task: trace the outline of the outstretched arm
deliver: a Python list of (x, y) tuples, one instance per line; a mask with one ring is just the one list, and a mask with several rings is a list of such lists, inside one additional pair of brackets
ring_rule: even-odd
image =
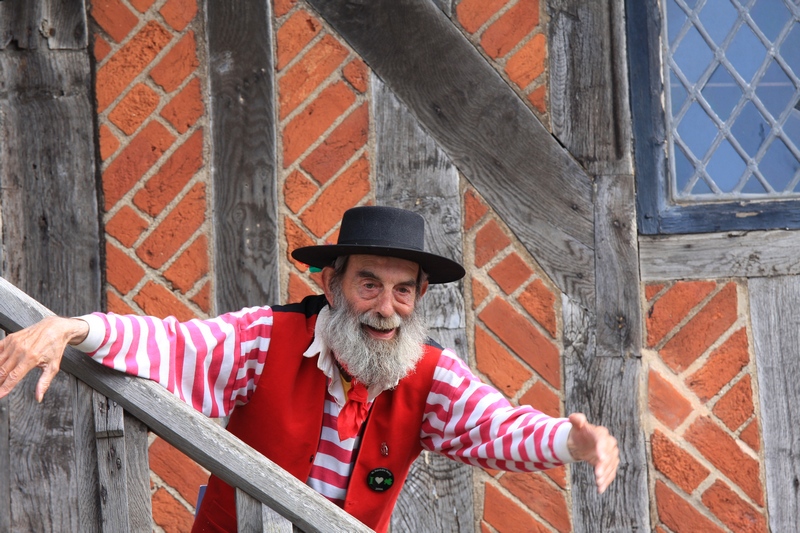
[(63, 353), (68, 344), (77, 345), (85, 338), (89, 330), (87, 323), (79, 319), (55, 317), (47, 317), (34, 325), (8, 336), (0, 342), (0, 398), (6, 396), (34, 367), (43, 369), (35, 391), (37, 401), (41, 402), (45, 393), (59, 370)]
[(598, 493), (603, 493), (616, 476), (617, 469), (619, 462), (619, 452), (616, 440), (605, 427), (592, 425), (587, 420), (586, 416), (580, 413), (574, 413), (569, 416), (572, 427), (567, 442), (570, 453), (574, 459), (589, 462), (594, 468)]

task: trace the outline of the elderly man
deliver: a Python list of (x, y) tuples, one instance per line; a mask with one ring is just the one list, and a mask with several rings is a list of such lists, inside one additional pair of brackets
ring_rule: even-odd
[[(227, 429), (378, 532), (387, 530), (393, 507), (413, 461), (425, 449), (469, 464), (514, 471), (536, 471), (581, 459), (594, 466), (598, 491), (603, 492), (615, 476), (619, 459), (616, 441), (604, 427), (590, 425), (582, 414), (571, 414), (568, 419), (552, 418), (528, 406), (513, 407), (498, 391), (480, 382), (455, 354), (429, 340), (417, 305), (430, 284), (456, 281), (465, 275), (460, 264), (423, 250), (424, 221), (419, 215), (396, 208), (370, 206), (351, 209), (343, 215), (338, 244), (297, 248), (292, 257), (321, 270), (324, 295), (309, 297), (293, 305), (249, 308), (212, 319), (179, 323), (175, 320), (96, 313), (75, 319), (49, 318), (0, 342), (0, 398), (36, 365), (44, 369), (35, 393), (40, 401), (56, 372), (66, 343), (74, 345), (104, 365), (156, 381), (210, 417), (231, 415)], [(233, 489), (212, 476), (193, 531), (236, 531)]]

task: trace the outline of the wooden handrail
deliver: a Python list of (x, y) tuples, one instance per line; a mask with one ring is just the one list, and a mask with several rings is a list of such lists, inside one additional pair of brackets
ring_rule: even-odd
[[(305, 532), (370, 532), (369, 528), (206, 417), (189, 407), (155, 382), (126, 375), (98, 364), (81, 352), (70, 347), (65, 352), (61, 368), (121, 405), (128, 412), (143, 422), (155, 433), (230, 485), (237, 488), (281, 515)], [(4, 279), (0, 277), (0, 326), (7, 331), (16, 332), (54, 314), (41, 304)]]

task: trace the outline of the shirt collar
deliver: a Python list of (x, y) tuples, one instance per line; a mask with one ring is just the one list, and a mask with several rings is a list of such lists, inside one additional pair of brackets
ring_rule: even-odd
[[(345, 405), (345, 394), (343, 386), (341, 382), (341, 375), (333, 353), (322, 338), (321, 329), (330, 316), (330, 308), (326, 305), (319, 313), (316, 321), (314, 338), (311, 344), (303, 354), (303, 356), (309, 358), (318, 355), (317, 367), (328, 377), (328, 391), (338, 404), (340, 408)], [(367, 387), (369, 404), (384, 390), (377, 387)]]

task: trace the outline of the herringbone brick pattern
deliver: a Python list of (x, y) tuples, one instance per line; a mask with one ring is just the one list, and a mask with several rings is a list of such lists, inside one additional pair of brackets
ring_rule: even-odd
[[(473, 311), (470, 329), (473, 334), (474, 357), (472, 366), (486, 382), (491, 383), (517, 405), (528, 404), (552, 416), (563, 416), (563, 405), (561, 359), (559, 347), (561, 343), (560, 308), (556, 290), (531, 258), (473, 188), (468, 187), (464, 195), (465, 262), (468, 272), (469, 299)], [(489, 471), (483, 476), (484, 510), (481, 525), (484, 531), (550, 531), (569, 532), (571, 528), (565, 467), (560, 467), (543, 473), (520, 474)]]
[[(275, 2), (277, 75), (282, 196), (288, 211), (282, 222), (289, 252), (300, 246), (337, 241), (338, 222), (347, 208), (372, 202), (371, 167), (367, 146), (370, 119), (367, 98), (369, 73), (365, 63), (302, 2)], [(289, 272), (286, 293), (287, 301), (296, 301), (308, 294), (319, 292), (317, 281), (304, 264), (293, 260), (286, 254), (292, 266)]]
[(541, 15), (541, 6), (539, 0), (460, 0), (456, 6), (454, 18), (476, 47), (483, 52), (496, 69), (531, 107), (545, 124), (547, 112), (547, 49), (546, 26)]
[(651, 498), (657, 513), (660, 531), (678, 533), (700, 531), (767, 532), (763, 479), (763, 459), (760, 454), (760, 423), (755, 407), (755, 369), (745, 313), (740, 307), (742, 300), (737, 282), (679, 281), (673, 283), (648, 285), (645, 292), (647, 299), (647, 346), (655, 352), (649, 363), (648, 393), (651, 463), (654, 475)]
[[(107, 310), (119, 313), (143, 313), (162, 317), (173, 315), (184, 321), (211, 312), (211, 282), (209, 271), (208, 175), (203, 158), (205, 111), (196, 35), (202, 33), (195, 0), (93, 0), (90, 7), (94, 31), (93, 42), (96, 61), (96, 93), (100, 140), (104, 218), (106, 235)], [(154, 531), (180, 532), (190, 530), (199, 485), (206, 482), (208, 473), (161, 440), (151, 437), (150, 454)]]

